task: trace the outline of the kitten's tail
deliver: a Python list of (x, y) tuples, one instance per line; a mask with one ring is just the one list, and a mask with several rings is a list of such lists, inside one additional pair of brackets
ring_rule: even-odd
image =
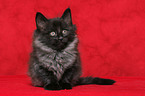
[(80, 77), (76, 83), (76, 85), (85, 85), (92, 84), (105, 85), (113, 85), (116, 81), (109, 79), (97, 78), (96, 76), (95, 78), (91, 77), (81, 77), (81, 79)]

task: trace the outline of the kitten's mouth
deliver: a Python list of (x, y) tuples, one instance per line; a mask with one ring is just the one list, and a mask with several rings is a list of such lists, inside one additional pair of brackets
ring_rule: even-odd
[(64, 49), (66, 45), (66, 43), (64, 43), (61, 41), (58, 42), (54, 44), (53, 45), (55, 49), (55, 50), (60, 51)]

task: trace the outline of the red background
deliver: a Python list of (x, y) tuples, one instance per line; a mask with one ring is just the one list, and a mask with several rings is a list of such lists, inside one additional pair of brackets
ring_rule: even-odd
[(33, 31), (36, 29), (35, 22), (35, 16), (38, 11), (43, 13), (46, 17), (51, 18), (56, 17), (60, 17), (65, 9), (70, 6), (72, 13), (73, 23), (77, 25), (77, 29), (78, 36), (80, 40), (80, 45), (79, 47), (81, 55), (84, 76), (92, 75), (93, 76), (145, 76), (145, 0), (0, 0), (0, 74), (3, 75), (15, 75), (15, 74), (19, 75), (27, 73), (27, 68), (28, 64), (27, 63), (29, 59), (29, 54), (31, 51), (31, 44)]
[[(145, 96), (145, 0), (0, 0), (0, 87), (0, 96), (38, 96), (48, 95), (53, 96), (106, 96)], [(35, 23), (35, 16), (37, 11), (42, 12), (45, 16), (49, 18), (60, 17), (64, 11), (64, 10), (69, 7), (71, 8), (72, 12), (73, 23), (76, 24), (78, 36), (80, 40), (79, 49), (81, 56), (82, 63), (83, 69), (83, 76), (99, 76), (113, 79), (117, 81), (114, 85), (110, 86), (96, 85), (88, 85), (73, 87), (73, 90), (49, 91), (43, 89), (43, 88), (31, 86), (30, 78), (26, 77), (28, 65), (29, 55), (32, 50), (31, 43), (32, 45), (32, 34), (36, 28)]]

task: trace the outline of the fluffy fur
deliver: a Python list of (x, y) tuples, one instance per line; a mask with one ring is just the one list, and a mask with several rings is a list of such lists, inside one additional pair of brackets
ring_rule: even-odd
[(114, 80), (97, 78), (88, 77), (86, 78), (80, 78), (81, 74), (81, 65), (79, 53), (77, 49), (78, 41), (78, 40), (77, 36), (75, 32), (76, 28), (72, 23), (71, 17), (71, 13), (70, 8), (66, 9), (62, 16), (63, 17), (58, 18), (48, 19), (40, 13), (38, 12), (36, 15), (36, 24), (37, 28), (35, 32), (34, 31), (33, 42), (33, 51), (31, 54), (29, 69), (29, 74), (32, 79), (32, 84), (35, 86), (40, 86), (47, 90), (55, 90), (68, 89), (72, 89), (73, 86), (77, 85), (92, 84), (111, 85), (116, 82)]

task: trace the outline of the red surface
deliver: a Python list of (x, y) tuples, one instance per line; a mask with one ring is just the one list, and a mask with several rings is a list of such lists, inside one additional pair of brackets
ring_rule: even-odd
[(113, 77), (111, 78), (117, 80), (117, 83), (113, 85), (85, 85), (73, 87), (73, 89), (71, 90), (52, 91), (44, 90), (43, 88), (39, 87), (35, 87), (31, 86), (29, 78), (26, 76), (0, 76), (0, 86), (1, 84), (0, 91), (0, 96), (47, 96), (45, 95), (50, 96), (145, 96), (145, 77)]
[[(42, 94), (57, 95), (55, 94), (70, 95), (86, 95), (91, 96), (91, 94), (108, 95), (118, 94), (114, 96), (122, 95), (123, 96), (131, 94), (130, 96), (141, 94), (145, 94), (145, 30), (145, 0), (0, 0), (0, 75), (5, 75), (1, 77), (0, 81), (1, 85), (0, 90), (0, 94), (15, 95), (34, 95), (34, 96)], [(29, 85), (30, 83), (29, 79), (22, 76), (10, 77), (6, 75), (25, 75), (27, 71), (28, 64), (27, 64), (31, 50), (32, 35), (35, 28), (35, 15), (37, 11), (42, 12), (46, 16), (50, 18), (59, 17), (67, 7), (71, 7), (73, 21), (76, 25), (78, 30), (77, 29), (78, 36), (80, 40), (79, 48), (81, 55), (83, 70), (83, 76), (140, 76), (140, 78), (130, 78), (126, 77), (122, 78), (114, 78), (119, 81), (113, 86), (96, 86), (92, 85), (84, 86), (79, 86), (70, 91), (63, 91), (53, 92), (45, 91), (41, 88), (36, 88)]]

